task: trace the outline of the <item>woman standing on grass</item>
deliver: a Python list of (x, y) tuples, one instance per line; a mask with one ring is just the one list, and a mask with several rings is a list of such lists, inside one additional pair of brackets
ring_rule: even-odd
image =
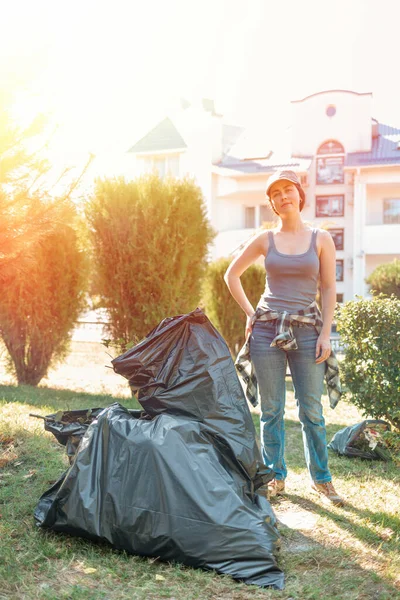
[[(311, 479), (311, 489), (324, 500), (340, 505), (343, 501), (334, 489), (328, 466), (325, 423), (322, 411), (321, 397), (325, 375), (332, 408), (340, 398), (340, 392), (336, 359), (331, 355), (330, 334), (336, 301), (335, 248), (329, 232), (311, 228), (302, 221), (301, 214), (306, 196), (294, 171), (277, 171), (268, 181), (266, 193), (272, 208), (281, 220), (276, 229), (262, 232), (252, 240), (231, 263), (225, 275), (225, 280), (232, 295), (247, 315), (245, 345), (239, 354), (236, 364), (239, 374), (243, 376), (247, 385), (246, 396), (253, 401), (258, 383), (261, 406), (261, 442), (264, 463), (275, 471), (275, 479), (268, 484), (271, 495), (284, 494), (287, 471), (284, 456), (284, 433), (285, 377), (288, 360), (292, 377), (302, 428), (305, 458)], [(241, 285), (240, 276), (261, 255), (265, 256), (266, 287), (255, 311)], [(320, 283), (322, 302), (322, 316), (316, 303), (318, 279)]]

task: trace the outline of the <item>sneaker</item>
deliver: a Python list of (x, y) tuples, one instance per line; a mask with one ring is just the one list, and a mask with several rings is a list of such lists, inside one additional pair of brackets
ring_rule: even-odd
[(332, 482), (323, 483), (319, 483), (313, 482), (311, 485), (311, 491), (319, 495), (323, 502), (327, 503), (331, 503), (338, 506), (342, 506), (344, 504), (344, 500), (338, 495), (333, 486)]
[(270, 497), (271, 497), (277, 496), (285, 494), (285, 481), (284, 479), (280, 480), (274, 479), (268, 483), (268, 488)]

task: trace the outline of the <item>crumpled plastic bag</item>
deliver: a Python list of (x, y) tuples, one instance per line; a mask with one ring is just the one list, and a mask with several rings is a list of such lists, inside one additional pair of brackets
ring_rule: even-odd
[(386, 448), (380, 433), (391, 430), (390, 424), (382, 420), (376, 420), (370, 419), (339, 430), (333, 437), (328, 447), (342, 456), (363, 458), (369, 460), (382, 460), (387, 461), (391, 460), (390, 454)]

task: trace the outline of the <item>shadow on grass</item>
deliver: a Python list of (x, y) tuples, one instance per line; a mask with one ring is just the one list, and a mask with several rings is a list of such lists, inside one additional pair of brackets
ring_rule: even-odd
[[(284, 527), (280, 527), (282, 543), (282, 553), (279, 563), (286, 576), (286, 590), (290, 597), (307, 598), (318, 600), (325, 598), (333, 599), (346, 598), (356, 600), (386, 600), (397, 597), (398, 591), (390, 578), (383, 575), (378, 575), (370, 566), (365, 569), (358, 559), (359, 555), (350, 547), (345, 547), (336, 543), (329, 543), (329, 532), (323, 535), (323, 544), (316, 541), (302, 532)], [(299, 593), (298, 582), (302, 582), (303, 588), (298, 596), (292, 593)], [(311, 508), (307, 507), (303, 503), (302, 508)]]
[(8, 385), (0, 385), (0, 400), (9, 403), (13, 402), (38, 406), (46, 406), (51, 407), (57, 410), (69, 410), (98, 407), (105, 407), (116, 402), (118, 402), (127, 408), (141, 408), (135, 397), (120, 397), (109, 394), (93, 394), (85, 392), (78, 392), (73, 390), (43, 387)]
[[(397, 538), (395, 534), (400, 531), (400, 518), (396, 516), (380, 511), (374, 512), (367, 509), (360, 509), (347, 502), (338, 512), (331, 510), (327, 506), (319, 504), (307, 498), (304, 498), (295, 494), (287, 494), (286, 498), (303, 509), (308, 511), (312, 511), (320, 516), (329, 518), (345, 531), (352, 534), (364, 543), (375, 549), (398, 550)], [(359, 519), (364, 519), (371, 522), (372, 527), (358, 523), (350, 518), (352, 515)], [(382, 526), (387, 530), (382, 533), (377, 532), (371, 528), (377, 525)], [(393, 534), (389, 536), (387, 529), (392, 530)]]

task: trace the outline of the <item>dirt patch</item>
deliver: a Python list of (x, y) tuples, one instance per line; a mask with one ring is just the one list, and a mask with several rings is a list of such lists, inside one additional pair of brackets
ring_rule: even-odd
[(284, 497), (279, 501), (273, 503), (274, 512), (278, 520), (278, 528), (281, 534), (281, 548), (283, 552), (294, 553), (300, 553), (307, 552), (315, 548), (320, 545), (313, 539), (312, 534), (317, 528), (317, 524), (319, 516), (313, 512), (305, 510), (294, 504)]
[(303, 531), (311, 531), (315, 529), (318, 519), (318, 515), (315, 514), (308, 511), (302, 510), (296, 509), (298, 510), (275, 510), (275, 513), (281, 524), (286, 527), (291, 529)]

